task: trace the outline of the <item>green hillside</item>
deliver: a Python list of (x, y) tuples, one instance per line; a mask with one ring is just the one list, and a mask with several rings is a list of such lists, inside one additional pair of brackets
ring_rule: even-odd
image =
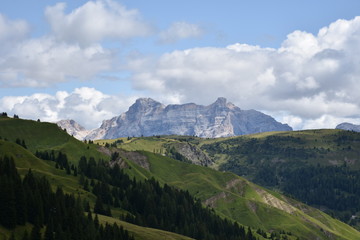
[[(34, 156), (34, 152), (55, 150), (56, 154), (68, 155), (71, 164), (77, 164), (81, 162), (76, 156), (82, 156), (81, 159), (85, 159), (91, 155), (91, 151), (97, 151), (96, 153), (101, 159), (108, 158), (111, 153), (109, 149), (90, 144), (83, 143), (63, 134), (64, 132), (52, 124), (35, 122), (17, 119), (2, 119), (0, 126), (1, 131), (0, 150), (0, 159), (11, 158), (15, 160), (15, 164), (20, 174), (26, 178), (30, 173), (28, 169), (31, 168), (33, 174), (37, 177), (45, 177), (50, 183), (54, 192), (59, 185), (65, 192), (81, 198), (88, 203), (90, 208), (97, 212), (97, 198), (99, 197), (95, 191), (96, 184), (106, 184), (96, 177), (91, 179), (95, 185), (91, 185), (92, 193), (85, 189), (81, 179), (83, 176), (75, 175), (76, 171), (72, 168), (67, 172), (65, 168), (55, 167), (58, 162), (40, 159)], [(99, 215), (100, 222), (104, 224), (110, 222), (120, 224), (133, 235), (137, 239), (190, 239), (190, 238), (166, 231), (159, 230), (147, 227), (142, 227), (116, 220), (116, 219), (130, 213), (120, 208), (112, 206), (111, 213), (114, 218)], [(21, 239), (24, 229), (33, 231), (35, 225), (17, 226), (13, 231), (0, 226), (0, 236), (5, 239), (9, 238), (12, 232), (15, 233), (16, 239)], [(98, 173), (105, 170), (102, 166), (104, 166), (110, 170), (106, 162), (94, 160), (94, 163), (98, 165), (98, 169), (89, 168)], [(229, 222), (221, 223), (221, 220), (208, 210), (203, 209), (201, 216), (205, 216), (209, 214), (223, 226), (229, 225)], [(46, 131), (51, 133), (53, 137), (44, 142), (42, 139)], [(3, 196), (9, 195), (6, 191), (12, 191), (17, 188), (12, 187), (0, 190), (5, 191)], [(0, 184), (6, 184), (7, 180), (0, 177)], [(21, 135), (21, 144), (17, 144), (17, 135)], [(139, 216), (130, 216), (130, 218), (136, 220)], [(22, 134), (18, 134), (17, 129), (21, 129)], [(46, 229), (40, 229), (43, 234), (45, 234)], [(36, 135), (34, 131), (44, 133)], [(89, 157), (89, 164), (92, 164), (92, 159)], [(200, 233), (206, 233), (202, 227)], [(3, 222), (4, 214), (0, 214)], [(167, 187), (167, 191), (173, 191)], [(6, 202), (6, 198), (0, 200)], [(250, 239), (244, 235), (244, 239)], [(199, 204), (195, 209), (201, 207)], [(135, 172), (145, 172), (140, 170)], [(0, 171), (0, 175), (5, 173)], [(145, 175), (141, 179), (146, 179)], [(85, 177), (85, 181), (90, 180)], [(136, 188), (130, 191), (136, 191)], [(27, 144), (24, 144), (22, 140)]]
[(62, 130), (55, 124), (46, 122), (38, 122), (30, 120), (8, 118), (0, 117), (0, 137), (9, 140), (10, 142), (14, 142), (18, 139), (25, 142), (27, 149), (34, 153), (37, 151), (51, 150), (60, 151), (66, 154), (71, 162), (77, 163), (81, 156), (92, 157), (96, 159), (102, 158), (105, 159), (109, 159), (107, 155), (103, 154), (97, 150), (98, 146), (90, 144), (86, 144), (72, 137)]
[(214, 164), (220, 170), (233, 172), (259, 184), (270, 188), (279, 190), (307, 203), (320, 208), (342, 220), (355, 226), (359, 227), (359, 218), (360, 204), (360, 191), (358, 187), (360, 183), (360, 133), (340, 130), (308, 130), (306, 131), (281, 132), (258, 134), (231, 138), (227, 139), (204, 140), (198, 145), (218, 164)]
[(229, 172), (221, 172), (208, 168), (191, 164), (184, 163), (165, 157), (153, 153), (143, 152), (148, 158), (152, 175), (164, 182), (189, 191), (193, 195), (201, 199), (204, 204), (213, 207), (221, 215), (237, 221), (242, 224), (250, 226), (255, 229), (274, 230), (283, 230), (288, 231), (297, 236), (307, 239), (314, 239), (317, 237), (321, 239), (327, 239), (327, 235), (331, 235), (336, 239), (355, 239), (359, 237), (360, 233), (354, 229), (314, 208), (309, 207), (294, 200), (285, 197), (279, 194), (267, 190), (248, 181), (247, 180)]
[[(359, 211), (359, 194), (355, 186), (360, 186), (358, 168), (360, 162), (356, 160), (360, 155), (359, 134), (340, 130), (307, 130), (309, 131), (285, 132), (275, 132), (228, 138), (212, 139), (204, 139), (193, 137), (179, 136), (169, 136), (137, 138), (117, 144), (118, 147), (129, 150), (154, 149), (163, 149), (158, 153), (167, 154), (165, 147), (172, 143), (188, 142), (199, 147), (209, 155), (215, 162), (211, 167), (226, 171), (230, 171), (243, 176), (262, 185), (267, 186), (277, 191), (282, 191), (322, 209), (342, 220), (357, 227), (357, 218), (352, 217)], [(308, 194), (311, 188), (316, 194)], [(110, 143), (115, 140), (106, 140)], [(314, 188), (318, 183), (319, 187)]]
[[(79, 176), (68, 175), (64, 170), (55, 168), (55, 163), (50, 161), (45, 161), (35, 157), (33, 153), (37, 150), (53, 150), (65, 152), (69, 157), (70, 161), (78, 162), (80, 156), (94, 156), (98, 159), (109, 159), (108, 155), (102, 153), (97, 150), (98, 146), (90, 144), (85, 144), (73, 138), (53, 124), (49, 123), (43, 123), (18, 119), (4, 118), (0, 118), (0, 158), (6, 156), (13, 158), (20, 174), (25, 175), (30, 168), (38, 176), (45, 176), (51, 184), (54, 190), (59, 186), (63, 188), (66, 192), (79, 195), (88, 200), (92, 206), (95, 204), (95, 197), (93, 194), (83, 190), (83, 187), (79, 183)], [(103, 223), (117, 223), (123, 226), (133, 235), (138, 239), (190, 239), (190, 238), (173, 233), (151, 228), (147, 228), (128, 223), (104, 216), (99, 215), (99, 220)], [(25, 229), (30, 233), (32, 228), (30, 223), (25, 226), (16, 227), (15, 234), (16, 239), (21, 239), (23, 233)], [(6, 229), (0, 225), (0, 240), (7, 240), (14, 231)], [(15, 143), (17, 137), (25, 141), (27, 149)], [(114, 216), (118, 216), (122, 212), (113, 209)]]
[[(97, 194), (85, 189), (84, 180), (95, 183), (88, 187), (93, 190), (102, 180), (111, 183), (112, 171), (106, 162), (94, 162), (88, 161), (86, 167), (90, 172), (85, 173), (85, 178), (75, 174), (74, 168), (69, 172), (55, 167), (56, 162), (39, 159), (33, 155), (37, 151), (46, 151), (53, 150), (57, 153), (61, 152), (67, 155), (71, 164), (78, 166), (80, 171), (80, 158), (88, 159), (92, 156), (96, 159), (113, 159), (110, 166), (121, 166), (130, 179), (145, 180), (144, 190), (153, 187), (157, 188), (152, 178), (156, 179), (163, 186), (169, 185), (187, 191), (201, 201), (203, 205), (214, 209), (215, 213), (229, 220), (237, 222), (245, 226), (252, 226), (253, 232), (260, 230), (267, 232), (266, 236), (270, 237), (270, 233), (289, 239), (347, 239), (355, 239), (360, 238), (360, 232), (316, 209), (284, 196), (277, 192), (270, 191), (230, 172), (223, 172), (205, 167), (178, 161), (162, 155), (167, 155), (168, 144), (187, 142), (203, 148), (209, 155), (226, 163), (232, 158), (224, 150), (219, 158), (206, 147), (216, 144), (241, 138), (219, 139), (215, 140), (172, 136), (162, 137), (140, 138), (109, 140), (97, 143), (104, 144), (112, 144), (112, 147), (102, 147), (95, 144), (86, 144), (69, 136), (54, 124), (37, 122), (18, 119), (2, 118), (0, 122), (0, 157), (7, 156), (13, 157), (20, 174), (25, 175), (31, 167), (37, 176), (46, 176), (54, 190), (60, 185), (65, 192), (73, 194), (87, 200), (92, 208), (96, 205)], [(104, 216), (99, 216), (100, 221), (121, 224), (138, 239), (155, 239), (157, 235), (163, 235), (165, 239), (188, 239), (179, 235), (159, 230), (150, 229), (127, 223)], [(123, 217), (131, 211), (110, 205), (112, 214), (115, 218)], [(24, 141), (26, 148), (15, 143), (17, 138)], [(10, 231), (0, 228), (0, 233), (9, 236)], [(16, 233), (22, 232), (23, 227), (18, 227)], [(255, 234), (259, 239), (263, 239), (260, 235)], [(231, 145), (226, 143), (226, 150)], [(265, 137), (255, 136), (261, 140)], [(113, 184), (110, 188), (117, 188)], [(134, 216), (129, 215), (131, 221)], [(140, 150), (134, 152), (128, 150)]]

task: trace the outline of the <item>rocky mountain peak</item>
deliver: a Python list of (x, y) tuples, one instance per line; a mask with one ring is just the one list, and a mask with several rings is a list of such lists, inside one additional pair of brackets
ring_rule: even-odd
[(61, 120), (56, 123), (61, 129), (66, 129), (67, 133), (74, 136), (76, 138), (80, 140), (84, 139), (90, 132), (91, 131), (87, 130), (82, 126), (75, 121), (71, 119), (69, 120)]
[(120, 115), (109, 120), (104, 121), (100, 128), (96, 129), (85, 138), (88, 139), (101, 139), (99, 138), (109, 139), (121, 137), (135, 136), (172, 135), (194, 135), (207, 138), (224, 137), (255, 133), (271, 131), (289, 131), (293, 129), (286, 124), (281, 124), (271, 117), (255, 110), (242, 110), (226, 100), (226, 98), (219, 97), (214, 103), (208, 106), (198, 105), (193, 103), (170, 105), (166, 106), (150, 98), (140, 98), (130, 107), (128, 111)]
[(150, 98), (138, 98), (135, 103), (129, 108), (129, 112), (134, 112), (147, 110), (159, 108), (164, 108), (164, 105), (159, 102), (156, 101)]
[(220, 97), (211, 105), (215, 106), (226, 107), (227, 103), (227, 99), (223, 97)]
[(71, 129), (79, 131), (83, 131), (86, 130), (86, 129), (75, 121), (71, 119), (69, 120), (61, 120), (57, 122), (57, 125), (63, 129), (69, 130)]

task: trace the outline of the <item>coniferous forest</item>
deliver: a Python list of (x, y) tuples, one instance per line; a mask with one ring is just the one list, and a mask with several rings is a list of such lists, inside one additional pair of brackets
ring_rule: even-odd
[(31, 232), (24, 232), (23, 239), (35, 240), (42, 239), (46, 240), (77, 239), (134, 239), (122, 226), (105, 224), (100, 224), (96, 214), (111, 215), (110, 207), (120, 207), (129, 213), (123, 216), (123, 220), (139, 225), (178, 233), (198, 239), (230, 239), (249, 240), (256, 239), (249, 228), (246, 232), (242, 226), (217, 216), (212, 209), (204, 208), (199, 200), (194, 199), (188, 192), (176, 189), (167, 185), (162, 186), (153, 179), (142, 181), (131, 179), (116, 164), (112, 169), (103, 161), (96, 162), (92, 157), (89, 161), (83, 156), (79, 162), (80, 180), (85, 188), (94, 193), (97, 198), (93, 211), (88, 207), (84, 207), (84, 201), (72, 195), (64, 193), (60, 187), (54, 192), (46, 178), (36, 176), (30, 169), (22, 180), (18, 173), (13, 158), (4, 157), (0, 162), (0, 224), (9, 229), (13, 229), (18, 225), (23, 225), (28, 222), (33, 225)]
[[(0, 161), (0, 224), (9, 229), (13, 229), (18, 225), (24, 225), (27, 221), (33, 225), (31, 232), (24, 232), (22, 240), (56, 240), (107, 239), (119, 239), (128, 240), (135, 239), (121, 226), (108, 224), (104, 225), (99, 224), (97, 216), (89, 212), (86, 216), (84, 212), (81, 199), (65, 193), (59, 187), (54, 193), (49, 183), (44, 177), (36, 177), (30, 169), (22, 180), (19, 175), (15, 166), (13, 159), (4, 156)], [(42, 235), (41, 230), (44, 232)]]
[(95, 162), (93, 158), (88, 160), (84, 157), (81, 157), (78, 168), (80, 174), (85, 176), (82, 181), (84, 189), (89, 188), (88, 181), (93, 182), (91, 191), (97, 196), (94, 212), (109, 215), (108, 206), (119, 207), (128, 211), (130, 214), (123, 216), (123, 220), (139, 225), (174, 232), (197, 239), (255, 239), (249, 230), (247, 235), (244, 228), (236, 223), (223, 219), (216, 215), (212, 209), (203, 207), (200, 200), (195, 199), (186, 191), (176, 189), (165, 184), (162, 187), (154, 178), (143, 181), (137, 181), (128, 177), (116, 163), (111, 169), (104, 161)]

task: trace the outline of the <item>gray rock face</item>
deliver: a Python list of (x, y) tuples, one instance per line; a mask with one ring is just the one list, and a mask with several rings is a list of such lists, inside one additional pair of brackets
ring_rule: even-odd
[(73, 135), (76, 138), (80, 140), (82, 140), (91, 132), (83, 127), (73, 120), (61, 120), (56, 123), (60, 128), (65, 129), (69, 135)]
[(339, 129), (351, 131), (360, 132), (360, 125), (356, 125), (351, 123), (347, 123), (345, 122), (343, 123), (342, 123), (336, 126), (336, 129)]
[(194, 164), (203, 166), (207, 166), (212, 164), (213, 163), (212, 159), (207, 156), (203, 151), (199, 149), (195, 146), (189, 143), (176, 143), (172, 145), (176, 150), (177, 152), (189, 160)]
[(225, 137), (248, 134), (271, 131), (290, 131), (293, 129), (286, 124), (281, 124), (271, 117), (255, 110), (242, 110), (231, 103), (228, 103), (225, 98), (218, 98), (216, 102), (208, 106), (197, 105), (193, 103), (178, 105), (170, 105), (166, 106), (150, 98), (140, 98), (127, 111), (119, 116), (103, 122), (100, 128), (92, 131), (85, 139), (111, 139), (121, 137), (134, 136), (173, 135), (193, 135), (206, 138), (212, 138)]

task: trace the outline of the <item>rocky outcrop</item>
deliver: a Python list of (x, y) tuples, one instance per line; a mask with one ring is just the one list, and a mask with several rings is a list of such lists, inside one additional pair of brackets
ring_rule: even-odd
[(356, 125), (351, 123), (347, 123), (345, 122), (343, 123), (342, 123), (336, 126), (336, 129), (339, 129), (351, 131), (360, 132), (360, 125)]
[(242, 110), (231, 103), (227, 102), (226, 98), (218, 98), (216, 102), (208, 106), (204, 106), (191, 103), (179, 105), (170, 105), (166, 106), (150, 98), (140, 98), (129, 109), (128, 111), (120, 115), (109, 120), (104, 121), (99, 129), (94, 129), (85, 139), (112, 139), (120, 137), (134, 136), (173, 135), (184, 135), (197, 136), (207, 138), (212, 138), (225, 137), (248, 134), (272, 131), (289, 131), (293, 129), (287, 125), (278, 122), (273, 118), (258, 111), (252, 110)]
[(195, 146), (189, 143), (175, 143), (171, 145), (171, 146), (175, 148), (175, 152), (176, 151), (194, 164), (203, 166), (207, 166), (212, 164), (213, 162), (206, 154)]
[(79, 124), (73, 120), (61, 120), (56, 123), (60, 128), (64, 130), (65, 129), (68, 134), (71, 135), (80, 140), (83, 140), (90, 132), (91, 131), (87, 130)]

